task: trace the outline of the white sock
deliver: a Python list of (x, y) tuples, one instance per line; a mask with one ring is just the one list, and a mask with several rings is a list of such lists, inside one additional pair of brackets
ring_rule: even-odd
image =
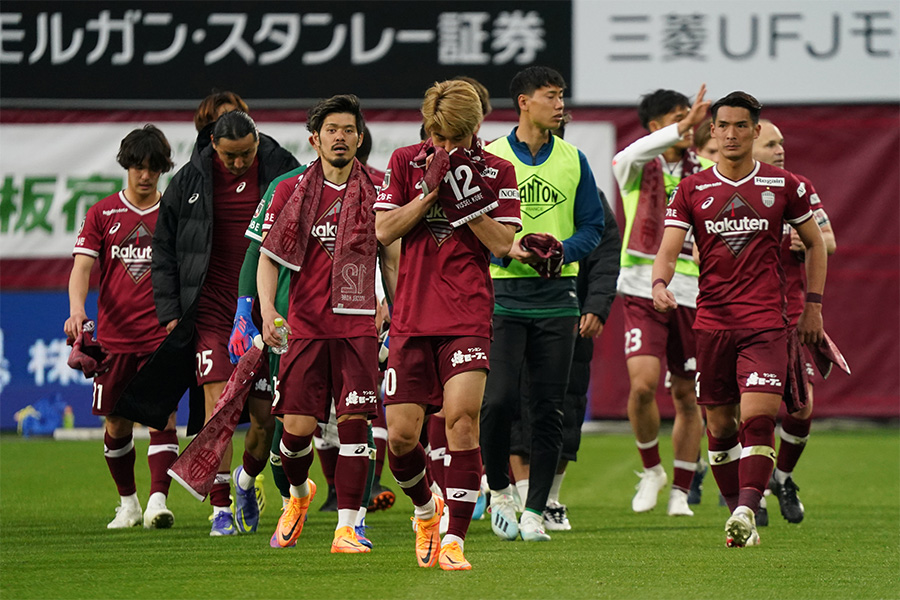
[(518, 492), (520, 503), (523, 507), (526, 504), (528, 495), (529, 485), (529, 479), (523, 479), (525, 480), (516, 481), (515, 486)]
[(245, 469), (241, 469), (240, 474), (236, 483), (241, 489), (246, 491), (250, 489), (254, 486), (256, 478), (248, 475)]
[(792, 475), (792, 472), (786, 472), (779, 469), (775, 469), (774, 473), (774, 477), (776, 481), (780, 484), (784, 484), (787, 479)]
[(456, 541), (459, 545), (461, 550), (464, 550), (464, 540), (458, 536), (454, 535), (447, 534), (443, 538), (441, 542), (441, 546), (442, 548)]
[(652, 472), (658, 475), (663, 474), (665, 474), (665, 471), (661, 463), (649, 468), (645, 468), (645, 472)]
[(505, 495), (512, 496), (514, 492), (514, 488), (512, 484), (509, 484), (506, 488), (498, 490), (490, 490), (492, 498), (492, 502), (494, 497), (498, 497), (501, 495)]
[(167, 497), (164, 493), (160, 492), (154, 492), (150, 497), (148, 501), (147, 507), (164, 508), (166, 507), (166, 503)]
[(300, 485), (290, 485), (290, 492), (293, 497), (298, 498), (303, 498), (309, 495), (310, 492), (308, 483), (308, 479)]
[(527, 511), (522, 512), (520, 519), (520, 524), (524, 524), (530, 521), (531, 523), (539, 526), (543, 526), (543, 516), (534, 513), (529, 510), (525, 510)]
[(213, 506), (213, 514), (214, 516), (220, 514), (218, 513), (224, 512), (231, 513), (231, 510), (230, 506)]
[(364, 522), (367, 512), (367, 507), (361, 507), (358, 511), (355, 519), (354, 526), (363, 526)]
[(358, 510), (350, 509), (338, 509), (338, 520), (336, 529), (339, 529), (343, 527), (354, 527)]
[(565, 472), (560, 474), (555, 474), (548, 497), (548, 504), (551, 502), (559, 503), (559, 499), (560, 491), (563, 480), (565, 476)]
[(420, 506), (414, 506), (414, 514), (417, 519), (422, 520), (426, 520), (430, 519), (435, 515), (436, 506), (433, 496), (426, 505)]
[(134, 509), (141, 510), (141, 509), (137, 494), (136, 493), (128, 496), (120, 496), (120, 501), (122, 506), (128, 508)]

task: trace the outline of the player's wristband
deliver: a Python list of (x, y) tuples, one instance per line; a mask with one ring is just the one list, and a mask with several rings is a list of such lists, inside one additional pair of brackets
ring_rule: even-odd
[(662, 283), (666, 288), (669, 284), (662, 278), (657, 278), (657, 279), (653, 281), (651, 288), (652, 290), (657, 284)]
[(822, 294), (808, 292), (806, 295), (806, 303), (815, 303), (822, 304), (823, 298)]

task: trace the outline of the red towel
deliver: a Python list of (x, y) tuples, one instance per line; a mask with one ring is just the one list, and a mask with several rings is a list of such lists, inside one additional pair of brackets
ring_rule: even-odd
[(88, 320), (82, 324), (82, 332), (76, 339), (68, 338), (67, 343), (73, 347), (67, 362), (69, 367), (83, 372), (86, 378), (92, 378), (109, 370), (111, 357), (108, 353), (94, 337), (95, 325), (94, 321)]
[[(808, 396), (806, 364), (805, 358), (796, 328), (791, 331), (788, 340), (788, 383), (785, 387), (783, 399), (789, 412), (793, 413), (805, 407), (808, 403)], [(840, 351), (829, 336), (825, 333), (821, 342), (814, 346), (808, 347), (818, 371), (825, 380), (830, 374), (833, 366), (836, 365), (849, 375), (850, 368)]]
[(523, 249), (532, 252), (542, 260), (530, 264), (542, 278), (556, 278), (560, 276), (564, 260), (562, 243), (553, 236), (545, 233), (531, 233), (522, 237), (520, 243)]
[(842, 370), (849, 375), (851, 374), (850, 368), (846, 360), (836, 345), (826, 333), (821, 342), (815, 346), (810, 346), (810, 350), (814, 363), (824, 380), (830, 375), (833, 366), (836, 365)]
[[(412, 161), (414, 166), (426, 170), (420, 186), (425, 194), (439, 186), (438, 202), (451, 225), (456, 228), (499, 206), (496, 193), (484, 179), (484, 172), (488, 167), (484, 159), (482, 147), (477, 137), (473, 136), (473, 145), (469, 148), (457, 148), (448, 153), (443, 148), (435, 147), (430, 139), (426, 140), (420, 152)], [(427, 162), (427, 156), (433, 156), (429, 165)]]
[[(630, 254), (647, 258), (654, 258), (659, 248), (665, 228), (664, 224), (667, 201), (664, 178), (659, 157), (646, 163), (643, 169), (640, 191), (634, 222), (634, 226), (628, 239), (626, 251)], [(683, 155), (682, 164), (682, 180), (703, 169), (694, 150), (689, 148)], [(692, 243), (686, 241), (681, 251), (681, 258), (692, 259)]]
[[(332, 276), (332, 311), (341, 314), (375, 314), (374, 277), (377, 249), (373, 206), (377, 195), (376, 190), (363, 166), (355, 158), (340, 211)], [(277, 262), (294, 271), (300, 271), (324, 183), (324, 176), (320, 160), (316, 160), (304, 173), (302, 179), (273, 225), (260, 250)]]
[(261, 337), (257, 336), (252, 346), (241, 358), (228, 381), (216, 405), (212, 416), (168, 470), (168, 474), (200, 501), (205, 499), (214, 483), (217, 471), (238, 423), (249, 393), (252, 381), (263, 366), (263, 354)]

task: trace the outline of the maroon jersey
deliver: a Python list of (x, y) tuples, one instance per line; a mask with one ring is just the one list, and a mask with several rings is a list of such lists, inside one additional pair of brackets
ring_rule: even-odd
[[(467, 336), (490, 337), (494, 301), (492, 281), (489, 272), (489, 252), (467, 225), (455, 229), (451, 226), (438, 202), (402, 239), (400, 264), (391, 325), (392, 336)], [(395, 150), (391, 158), (382, 189), (374, 206), (376, 210), (392, 210), (415, 200), (421, 193), (422, 170), (412, 166), (411, 161), (420, 151), (421, 143)], [(486, 215), (497, 221), (521, 228), (517, 181), (514, 168), (510, 162), (484, 151), (486, 167), (482, 175), (497, 194), (500, 205)]]
[(784, 271), (781, 259), (781, 244), (784, 221), (795, 226), (812, 217), (806, 189), (795, 176), (783, 169), (757, 162), (751, 173), (739, 181), (733, 181), (719, 174), (716, 166), (684, 179), (677, 188), (666, 212), (666, 226), (693, 230), (700, 257), (699, 291), (694, 329), (762, 329), (784, 327)]
[(89, 209), (72, 253), (99, 258), (101, 273), (98, 307), (98, 340), (111, 353), (129, 353), (142, 354), (154, 351), (166, 336), (166, 330), (157, 321), (150, 273), (153, 235), (158, 215), (158, 203), (147, 209), (141, 210), (129, 203), (122, 191), (100, 201)]
[[(783, 232), (782, 251), (782, 260), (786, 277), (785, 288), (786, 308), (790, 325), (795, 326), (805, 306), (806, 278), (805, 267), (805, 253), (791, 251), (790, 246), (791, 232), (791, 226), (785, 223)], [(829, 223), (829, 219), (822, 206), (821, 201), (811, 181), (802, 175), (795, 174), (809, 196), (809, 202), (817, 223), (821, 227)]]
[(230, 331), (237, 300), (238, 279), (249, 241), (243, 234), (259, 202), (258, 157), (244, 174), (236, 176), (229, 172), (217, 156), (213, 155), (213, 238), (208, 267), (198, 305), (198, 313), (205, 316), (198, 320), (199, 326), (205, 326), (209, 316), (215, 315), (215, 321), (221, 326), (226, 326)]
[(385, 172), (368, 165), (365, 165), (365, 169), (369, 176), (372, 182), (376, 187), (376, 189), (380, 189), (383, 184), (385, 176)]
[[(315, 210), (315, 216), (300, 271), (291, 274), (290, 285), (290, 301), (287, 320), (291, 330), (291, 338), (316, 339), (326, 339), (377, 336), (373, 315), (334, 314), (332, 304), (332, 279), (334, 254), (343, 196), (347, 188), (346, 182), (339, 186), (325, 180), (318, 206), (304, 206), (304, 210)], [(277, 186), (263, 223), (263, 232), (268, 232), (291, 196), (302, 176), (280, 182)]]

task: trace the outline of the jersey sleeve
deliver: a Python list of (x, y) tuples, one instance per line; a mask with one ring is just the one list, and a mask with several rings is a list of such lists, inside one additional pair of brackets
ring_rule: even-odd
[(294, 190), (299, 183), (300, 178), (293, 180), (286, 180), (279, 183), (274, 192), (272, 199), (264, 213), (264, 220), (261, 228), (262, 232), (266, 232), (271, 229), (280, 213), (293, 193)]
[(494, 182), (494, 190), (498, 195), (499, 206), (488, 213), (491, 218), (499, 222), (516, 226), (516, 232), (521, 231), (522, 227), (519, 191), (514, 167), (507, 160), (498, 164), (498, 174)]
[(407, 188), (408, 168), (408, 160), (404, 159), (401, 149), (397, 149), (391, 156), (379, 194), (374, 205), (374, 210), (391, 210), (406, 204), (410, 199), (404, 197)]
[(811, 181), (807, 178), (797, 176), (804, 183), (809, 194), (809, 203), (816, 221), (820, 228), (830, 224), (830, 219), (825, 210), (820, 197)]
[(784, 215), (784, 220), (791, 225), (796, 226), (813, 217), (810, 205), (810, 194), (806, 184), (791, 174), (790, 173), (785, 182), (787, 197), (787, 202)]
[(688, 200), (684, 191), (685, 187), (684, 182), (687, 180), (682, 180), (674, 192), (670, 200), (666, 209), (665, 227), (679, 227), (688, 231), (692, 226), (692, 221), (689, 210)]
[(73, 255), (80, 254), (86, 255), (97, 258), (102, 250), (102, 227), (99, 221), (99, 215), (101, 211), (96, 204), (88, 210), (76, 240), (75, 246), (73, 250)]
[(247, 228), (244, 235), (247, 238), (254, 241), (261, 242), (266, 213), (272, 198), (274, 195), (274, 189), (272, 194), (267, 194), (261, 199)]

